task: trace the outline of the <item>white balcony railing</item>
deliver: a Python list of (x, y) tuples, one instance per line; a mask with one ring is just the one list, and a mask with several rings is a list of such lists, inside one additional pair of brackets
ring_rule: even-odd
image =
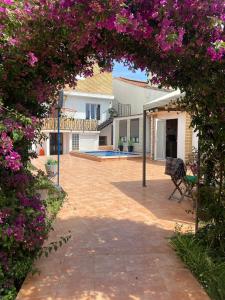
[[(60, 128), (61, 130), (76, 131), (97, 131), (97, 128), (98, 124), (96, 120), (89, 120), (77, 119), (61, 117), (60, 120)], [(45, 118), (43, 122), (42, 130), (57, 130), (58, 126), (58, 122), (57, 118)]]

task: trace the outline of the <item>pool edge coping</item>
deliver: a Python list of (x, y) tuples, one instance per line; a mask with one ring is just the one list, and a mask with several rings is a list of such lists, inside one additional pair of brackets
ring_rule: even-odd
[(89, 154), (82, 152), (75, 151), (71, 151), (70, 154), (72, 156), (76, 157), (83, 158), (91, 160), (100, 162), (114, 160), (123, 160), (134, 159), (138, 159), (142, 158), (142, 155), (137, 154), (132, 156), (114, 156), (100, 157)]

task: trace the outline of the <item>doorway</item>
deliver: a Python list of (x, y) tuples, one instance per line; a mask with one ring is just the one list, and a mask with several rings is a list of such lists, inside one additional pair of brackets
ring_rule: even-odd
[[(50, 133), (50, 155), (57, 155), (58, 153), (58, 133)], [(60, 133), (60, 154), (63, 154), (63, 135), (64, 134)]]
[(164, 160), (167, 158), (165, 157), (170, 157), (177, 158), (177, 144), (178, 124), (178, 119), (157, 119), (156, 122), (156, 132), (155, 155), (155, 159), (158, 160)]
[(169, 119), (171, 120), (166, 120), (166, 157), (170, 157), (177, 158), (177, 142), (178, 124), (178, 119)]

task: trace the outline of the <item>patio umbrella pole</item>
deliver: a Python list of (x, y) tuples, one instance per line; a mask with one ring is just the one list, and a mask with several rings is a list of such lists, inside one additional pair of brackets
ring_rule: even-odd
[(142, 183), (143, 187), (146, 187), (146, 119), (147, 113), (145, 109), (143, 112), (143, 174)]

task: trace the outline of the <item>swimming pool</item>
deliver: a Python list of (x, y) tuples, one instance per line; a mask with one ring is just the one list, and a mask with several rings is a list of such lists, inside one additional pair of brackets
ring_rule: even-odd
[(93, 155), (99, 157), (113, 157), (130, 156), (134, 156), (139, 155), (139, 154), (131, 152), (114, 151), (84, 151), (86, 152), (82, 152), (90, 155)]
[(131, 152), (114, 151), (110, 150), (111, 151), (98, 150), (100, 151), (85, 151), (81, 152), (75, 151), (70, 152), (71, 155), (74, 156), (82, 158), (84, 158), (97, 161), (105, 161), (119, 159), (129, 159), (140, 158), (141, 156), (140, 154)]

